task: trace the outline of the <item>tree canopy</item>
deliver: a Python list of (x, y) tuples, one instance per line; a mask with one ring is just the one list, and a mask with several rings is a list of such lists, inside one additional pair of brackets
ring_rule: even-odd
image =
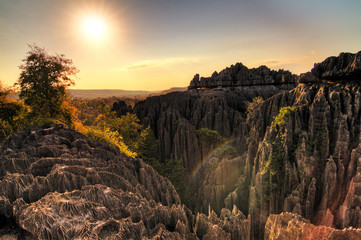
[(19, 97), (23, 100), (25, 104), (29, 105), (34, 115), (44, 117), (55, 118), (64, 113), (63, 104), (66, 99), (66, 88), (74, 84), (74, 80), (73, 79), (78, 71), (72, 64), (72, 60), (65, 58), (64, 54), (49, 55), (45, 49), (35, 45), (31, 45), (26, 57), (23, 61), (24, 63), (20, 66), (21, 72), (17, 85), (20, 86), (20, 92)]
[(1, 82), (0, 83), (0, 142), (9, 136), (13, 131), (17, 130), (22, 120), (21, 118), (23, 114), (21, 113), (26, 113), (27, 111), (26, 107), (22, 102), (14, 100), (9, 98), (9, 95), (12, 91), (12, 89), (3, 86)]

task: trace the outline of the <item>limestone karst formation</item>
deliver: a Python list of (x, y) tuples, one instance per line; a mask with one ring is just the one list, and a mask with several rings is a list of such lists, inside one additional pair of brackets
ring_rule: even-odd
[[(164, 161), (171, 158), (180, 159), (192, 175), (196, 169), (200, 173), (191, 184), (194, 188), (198, 205), (196, 211), (207, 212), (209, 204), (218, 215), (224, 207), (230, 209), (235, 205), (246, 215), (252, 216), (252, 236), (262, 239), (267, 217), (271, 214), (278, 214), (282, 212), (292, 212), (310, 220), (313, 224), (339, 228), (351, 227), (360, 228), (359, 174), (360, 130), (360, 94), (361, 78), (359, 54), (342, 53), (337, 57), (330, 57), (319, 63), (309, 72), (296, 77), (285, 71), (257, 70), (249, 70), (241, 64), (236, 64), (208, 78), (201, 78), (197, 76), (192, 80), (188, 91), (149, 98), (137, 104), (133, 110), (144, 123), (151, 126), (157, 136), (160, 146), (159, 157)], [(196, 131), (202, 128), (216, 130), (224, 137), (232, 139), (229, 145), (237, 150), (237, 155), (217, 156), (215, 149), (200, 143)], [(247, 112), (247, 106), (257, 95), (263, 98), (251, 112)], [(268, 79), (289, 79), (286, 81), (272, 81)]]
[(224, 236), (249, 236), (250, 221), (236, 208), (232, 211), (226, 210), (219, 218), (216, 214), (210, 219), (203, 215), (195, 216), (188, 208), (181, 204), (179, 197), (173, 186), (168, 179), (161, 176), (151, 167), (141, 160), (128, 157), (114, 149), (91, 140), (69, 128), (61, 125), (54, 125), (47, 129), (33, 128), (26, 131), (18, 132), (4, 142), (0, 150), (0, 235), (15, 236), (19, 239), (181, 239), (196, 239), (205, 235), (220, 234)]
[[(249, 69), (239, 63), (207, 78), (194, 77), (188, 91), (150, 97), (137, 103), (133, 109), (118, 103), (123, 112), (131, 111), (137, 114), (142, 123), (151, 127), (159, 143), (159, 160), (177, 159), (182, 161), (184, 167), (188, 170), (196, 207), (191, 209), (181, 203), (179, 195), (169, 181), (140, 159), (128, 157), (110, 147), (91, 140), (69, 128), (61, 125), (54, 125), (46, 129), (36, 127), (14, 134), (0, 146), (0, 235), (14, 236), (23, 239), (227, 239), (360, 239), (361, 217), (361, 87), (360, 54), (342, 53), (337, 57), (331, 57), (318, 64), (309, 72), (298, 77), (285, 70), (274, 71), (264, 67)], [(213, 146), (202, 141), (197, 132), (201, 129), (215, 130), (227, 140), (222, 146)], [(249, 111), (250, 102), (255, 104)], [(257, 96), (263, 97), (255, 102)]]

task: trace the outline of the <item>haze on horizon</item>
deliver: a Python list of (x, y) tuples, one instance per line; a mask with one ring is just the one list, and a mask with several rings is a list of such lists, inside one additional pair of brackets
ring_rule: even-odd
[(241, 62), (248, 67), (256, 67), (266, 65), (273, 69), (283, 68), (298, 74), (310, 70), (315, 62), (319, 62), (331, 55), (338, 55), (341, 51), (354, 52), (360, 51), (361, 33), (359, 25), (360, 21), (361, 1), (357, 0), (307, 0), (303, 1), (289, 0), (252, 1), (228, 0), (223, 1), (213, 0), (95, 0), (91, 1), (53, 0), (0, 0), (0, 81), (9, 86), (14, 84), (20, 73), (18, 67), (29, 49), (28, 44), (36, 44), (47, 49), (50, 54), (61, 53), (73, 60), (73, 64), (80, 70), (74, 89), (84, 89), (161, 90), (176, 87), (184, 87), (188, 85), (194, 74), (198, 73), (202, 76), (207, 76), (237, 62)]

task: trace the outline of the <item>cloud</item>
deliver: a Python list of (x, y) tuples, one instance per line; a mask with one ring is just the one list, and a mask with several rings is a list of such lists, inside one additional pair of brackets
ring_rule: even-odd
[(156, 67), (165, 66), (165, 65), (184, 64), (192, 64), (197, 63), (201, 60), (198, 58), (168, 58), (168, 59), (148, 60), (137, 62), (120, 68), (121, 71), (133, 71), (141, 69)]
[(267, 64), (277, 64), (280, 62), (276, 60), (270, 60), (265, 62)]
[(124, 68), (127, 70), (135, 70), (145, 68), (154, 66), (156, 64), (148, 63), (137, 63), (135, 64), (129, 65)]

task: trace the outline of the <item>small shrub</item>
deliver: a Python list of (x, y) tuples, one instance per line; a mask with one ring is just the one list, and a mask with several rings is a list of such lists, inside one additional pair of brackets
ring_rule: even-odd
[(249, 114), (253, 112), (257, 105), (263, 102), (264, 101), (262, 97), (260, 96), (258, 96), (254, 98), (247, 104), (247, 111), (246, 109), (247, 114)]
[(235, 147), (230, 145), (227, 145), (223, 147), (217, 152), (217, 156), (221, 158), (225, 158), (227, 157), (231, 158), (235, 157), (238, 153), (236, 148)]
[(38, 118), (40, 119), (33, 120), (31, 123), (31, 125), (36, 125), (42, 128), (48, 128), (53, 124), (65, 124), (59, 120), (51, 118)]
[(288, 106), (287, 107), (283, 107), (279, 110), (279, 114), (274, 118), (274, 120), (271, 125), (273, 127), (278, 126), (280, 127), (286, 125), (286, 117), (290, 115), (292, 111), (293, 112), (296, 111), (296, 107), (292, 107)]
[(206, 169), (208, 172), (212, 172), (216, 170), (218, 168), (219, 164), (220, 163), (216, 160), (212, 162), (207, 165)]
[(212, 130), (207, 128), (202, 128), (200, 129), (195, 131), (198, 139), (201, 144), (208, 144), (212, 147), (214, 147), (221, 143), (225, 140), (216, 130)]
[(151, 165), (159, 174), (168, 178), (175, 188), (180, 197), (183, 204), (190, 208), (194, 208), (194, 197), (191, 193), (189, 188), (187, 185), (187, 180), (188, 172), (183, 166), (181, 161), (172, 159), (168, 160), (164, 163), (160, 162), (154, 158), (148, 158), (144, 161)]
[(280, 109), (279, 114), (275, 117), (273, 123), (272, 121), (271, 126), (276, 128), (277, 135), (274, 138), (270, 143), (272, 147), (272, 151), (261, 172), (262, 176), (268, 172), (269, 176), (265, 184), (265, 199), (269, 199), (270, 194), (274, 191), (278, 191), (282, 188), (284, 172), (284, 168), (283, 166), (285, 159), (285, 151), (283, 148), (284, 140), (286, 137), (286, 133), (283, 126), (287, 125), (287, 118), (292, 112), (296, 111), (296, 107), (287, 106)]
[(0, 120), (0, 142), (1, 142), (9, 136), (10, 136), (13, 131), (13, 128), (12, 127), (8, 122), (1, 119)]
[(90, 127), (85, 130), (84, 134), (88, 137), (96, 141), (104, 143), (116, 148), (117, 148), (122, 152), (127, 155), (132, 157), (136, 157), (138, 155), (134, 152), (130, 151), (128, 147), (124, 144), (122, 136), (117, 132), (111, 130), (107, 128), (101, 130), (94, 128), (90, 128)]

